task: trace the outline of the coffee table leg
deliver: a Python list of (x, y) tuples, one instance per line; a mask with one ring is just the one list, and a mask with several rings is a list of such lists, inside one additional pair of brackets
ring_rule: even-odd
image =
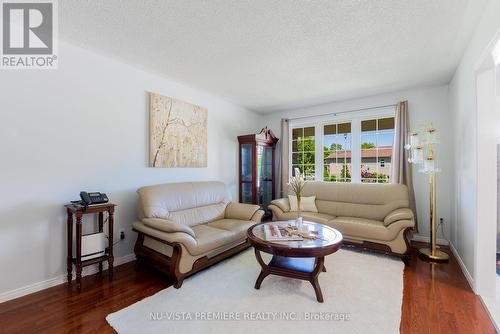
[(319, 284), (318, 277), (320, 273), (324, 270), (326, 270), (324, 266), (324, 257), (318, 257), (316, 261), (316, 265), (312, 273), (312, 274), (310, 282), (312, 285), (315, 291), (316, 297), (318, 302), (322, 303), (324, 301), (323, 298), (322, 292)]
[(256, 249), (253, 250), (255, 250), (255, 254), (257, 261), (260, 265), (262, 269), (256, 281), (255, 285), (255, 289), (260, 289), (261, 284), (265, 277), (267, 277), (269, 274), (268, 266), (266, 265), (261, 256), (260, 252)]
[[(323, 272), (324, 272), (328, 271), (326, 269), (326, 267), (323, 260), (322, 270), (321, 268), (322, 273)], [(315, 265), (317, 265), (319, 260), (319, 258), (316, 258)]]
[(262, 270), (261, 271), (256, 281), (255, 285), (255, 289), (260, 289), (262, 282), (267, 275), (268, 277), (268, 273), (267, 273)]

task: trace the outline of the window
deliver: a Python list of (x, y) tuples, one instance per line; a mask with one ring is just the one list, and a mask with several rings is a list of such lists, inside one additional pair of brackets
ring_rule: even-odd
[(390, 182), (392, 162), (395, 123), (393, 106), (387, 106), (356, 112), (333, 115), (326, 115), (290, 120), (289, 126), (290, 136), (290, 175), (294, 176), (297, 170), (305, 175), (307, 180), (321, 180), (327, 182), (386, 183)]
[(291, 175), (295, 176), (295, 171), (297, 167), (300, 173), (305, 175), (306, 179), (311, 180), (315, 180), (315, 127), (304, 127), (302, 128), (296, 128), (292, 129), (292, 154)]
[(373, 183), (389, 183), (391, 175), (391, 164), (394, 136), (394, 117), (366, 120), (361, 122), (361, 181)]
[(340, 182), (351, 182), (351, 176), (352, 166), (351, 162), (352, 154), (352, 144), (351, 123), (342, 123), (338, 124), (324, 125), (323, 147), (324, 145), (323, 152), (324, 165), (323, 180), (325, 181)]

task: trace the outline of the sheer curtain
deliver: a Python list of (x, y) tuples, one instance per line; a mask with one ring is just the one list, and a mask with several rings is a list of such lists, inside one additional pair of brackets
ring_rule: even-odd
[(278, 147), (277, 152), (278, 156), (277, 161), (278, 161), (277, 172), (277, 183), (278, 197), (280, 198), (286, 195), (287, 185), (289, 181), (289, 119), (281, 119), (281, 125), (280, 140), (278, 143)]
[(408, 159), (408, 151), (404, 148), (408, 140), (409, 125), (408, 100), (397, 103), (395, 115), (395, 133), (394, 148), (392, 168), (392, 182), (395, 183), (404, 184), (408, 187), (410, 207), (414, 213), (416, 226), (416, 230), (418, 231), (417, 216), (414, 191), (412, 179), (412, 169)]

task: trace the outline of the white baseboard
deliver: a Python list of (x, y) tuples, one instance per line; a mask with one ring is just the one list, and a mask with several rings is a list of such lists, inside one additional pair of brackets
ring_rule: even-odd
[(2, 303), (14, 299), (33, 293), (55, 286), (66, 282), (66, 275), (62, 275), (43, 281), (9, 291), (4, 292), (0, 294), (0, 303)]
[(472, 276), (469, 272), (463, 261), (457, 251), (453, 244), (450, 241), (450, 248), (453, 254), (460, 266), (462, 271), (468, 282), (473, 292), (475, 293), (475, 287), (474, 280)]
[[(19, 288), (13, 290), (0, 293), (0, 303), (1, 303), (43, 290), (57, 285), (62, 284), (67, 282), (67, 274), (63, 274), (56, 277), (50, 279), (35, 283)], [(114, 266), (118, 266), (125, 263), (129, 262), (134, 261), (136, 257), (134, 253), (121, 257), (115, 258), (114, 262)], [(86, 276), (94, 274), (98, 272), (98, 264), (86, 267), (82, 271), (82, 276)], [(104, 263), (104, 269), (107, 269), (107, 263)], [(73, 279), (75, 278), (75, 274), (73, 270)]]
[(489, 316), (498, 334), (500, 332), (499, 326), (500, 322), (500, 305), (497, 301), (496, 298), (491, 298), (483, 297), (480, 295), (478, 295), (480, 300)]
[[(431, 237), (420, 234), (414, 234), (412, 238), (412, 240), (420, 242), (424, 242), (428, 243), (430, 242), (430, 238)], [(450, 243), (448, 240), (440, 238), (436, 238), (436, 242), (439, 246), (440, 245), (448, 246)]]

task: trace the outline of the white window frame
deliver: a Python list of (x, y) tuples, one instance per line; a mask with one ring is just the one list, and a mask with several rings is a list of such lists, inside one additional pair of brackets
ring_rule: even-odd
[(332, 124), (346, 123), (351, 122), (352, 147), (351, 152), (351, 183), (361, 183), (361, 122), (366, 120), (395, 117), (395, 107), (384, 107), (382, 108), (376, 108), (353, 112), (319, 116), (314, 116), (289, 120), (289, 136), (288, 140), (289, 150), (289, 175), (292, 176), (292, 129), (296, 128), (311, 127), (315, 127), (315, 181), (319, 181), (324, 182), (324, 159), (323, 155), (324, 137), (324, 126)]

